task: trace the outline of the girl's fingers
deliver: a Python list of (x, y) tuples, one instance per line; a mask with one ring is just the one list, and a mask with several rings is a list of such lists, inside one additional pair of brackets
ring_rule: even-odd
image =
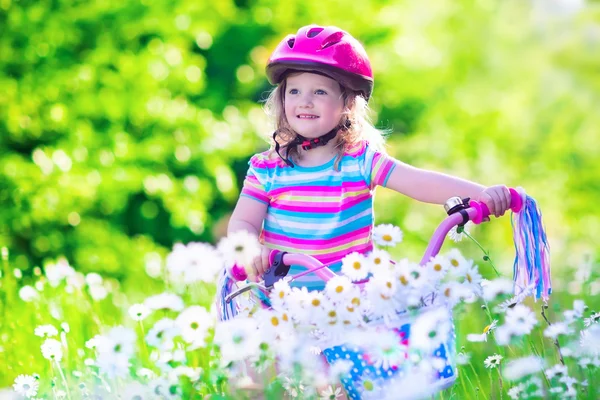
[(500, 215), (502, 204), (502, 199), (500, 195), (497, 191), (493, 191), (490, 195), (491, 198), (494, 203), (494, 209), (493, 213), (496, 218), (498, 218), (501, 214)]
[(269, 257), (270, 253), (270, 249), (266, 248), (263, 248), (261, 256), (262, 258), (262, 265), (265, 271), (270, 268)]

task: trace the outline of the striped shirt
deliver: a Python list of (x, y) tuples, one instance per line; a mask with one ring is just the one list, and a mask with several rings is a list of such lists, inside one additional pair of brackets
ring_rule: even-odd
[[(293, 169), (267, 152), (257, 154), (250, 159), (248, 171), (241, 194), (269, 205), (260, 238), (267, 247), (289, 252), (311, 255), (337, 273), (341, 268), (341, 258), (352, 252), (366, 253), (372, 251), (373, 207), (374, 190), (377, 185), (385, 186), (395, 166), (394, 160), (383, 153), (374, 150), (364, 141), (346, 151), (341, 160), (339, 171), (334, 170), (335, 157), (325, 164), (312, 167), (303, 167), (296, 164)], [(309, 290), (322, 290), (325, 284), (313, 273), (292, 282), (291, 286), (305, 287)], [(302, 267), (292, 266), (289, 274), (293, 275), (303, 271)]]

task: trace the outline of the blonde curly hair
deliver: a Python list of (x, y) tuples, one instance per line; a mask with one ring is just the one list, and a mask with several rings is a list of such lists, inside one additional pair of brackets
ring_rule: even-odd
[[(378, 129), (373, 125), (368, 115), (369, 111), (367, 102), (360, 93), (340, 85), (344, 102), (344, 108), (340, 122), (341, 125), (346, 119), (350, 121), (351, 125), (349, 129), (339, 131), (336, 137), (337, 142), (336, 146), (338, 154), (334, 166), (339, 171), (339, 163), (347, 150), (362, 141), (368, 142), (371, 147), (380, 152), (385, 152), (385, 138), (390, 132)], [(276, 138), (271, 140), (270, 155), (276, 155), (275, 149), (275, 139), (280, 146), (284, 147), (293, 142), (297, 134), (290, 126), (285, 115), (284, 106), (284, 96), (286, 89), (287, 77), (299, 74), (304, 72), (295, 72), (287, 75), (278, 86), (271, 91), (265, 102), (265, 111), (274, 123), (274, 129), (277, 133)], [(289, 158), (295, 161), (302, 159), (297, 145), (283, 151), (288, 151)]]

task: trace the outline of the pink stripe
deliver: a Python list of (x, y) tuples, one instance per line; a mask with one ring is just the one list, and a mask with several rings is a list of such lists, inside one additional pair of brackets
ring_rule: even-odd
[(389, 161), (389, 162), (384, 163), (383, 167), (379, 169), (376, 174), (374, 181), (374, 184), (382, 186), (389, 173), (393, 166), (393, 162)]
[(269, 241), (280, 241), (294, 246), (295, 247), (314, 246), (314, 249), (323, 249), (335, 247), (349, 241), (357, 240), (359, 238), (368, 234), (371, 230), (371, 226), (366, 226), (359, 229), (341, 235), (331, 239), (308, 239), (292, 238), (288, 236), (282, 235), (267, 231), (263, 231), (266, 239)]
[(347, 189), (366, 189), (367, 187), (363, 181), (359, 181), (357, 182), (342, 182), (342, 186), (315, 186), (307, 185), (295, 186), (291, 185), (275, 189), (270, 191), (271, 195), (276, 195), (281, 193), (294, 192), (292, 193), (300, 192), (304, 194), (305, 192), (312, 193), (339, 193)]
[(241, 193), (242, 195), (246, 195), (269, 204), (269, 197), (266, 195), (264, 191), (257, 190), (256, 188), (246, 186), (242, 189)]
[(315, 256), (318, 260), (324, 264), (329, 264), (341, 261), (345, 256), (353, 252), (357, 252), (363, 254), (370, 252), (374, 248), (371, 242), (362, 244), (356, 245), (346, 249), (333, 253), (327, 255)]
[[(315, 206), (312, 204), (317, 204), (318, 200), (317, 197), (315, 203), (297, 202), (290, 202), (294, 205), (280, 204), (284, 202), (278, 199), (277, 203), (270, 204), (272, 208), (295, 212), (308, 212), (321, 214), (324, 213), (335, 213), (346, 210), (357, 204), (362, 202), (370, 197), (370, 194), (366, 194), (361, 196), (353, 197), (349, 199), (344, 199), (340, 205), (336, 206), (327, 206), (325, 202), (320, 206)], [(311, 205), (302, 206), (303, 203)]]

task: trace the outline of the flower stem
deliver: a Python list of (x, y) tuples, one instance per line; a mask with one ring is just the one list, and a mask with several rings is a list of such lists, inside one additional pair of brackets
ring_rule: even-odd
[[(563, 366), (565, 365), (564, 359), (563, 358), (561, 349), (560, 344), (557, 337), (554, 340), (554, 345), (556, 346), (560, 361)], [(550, 327), (551, 324), (545, 314), (545, 310), (547, 306), (546, 304), (542, 304), (541, 309), (541, 314), (543, 318), (547, 323)]]
[(66, 390), (67, 396), (68, 399), (71, 400), (70, 390), (65, 376), (61, 367), (59, 363), (55, 360), (56, 365), (64, 384)]
[(496, 268), (490, 256), (488, 251), (484, 249), (480, 243), (472, 236), (465, 230), (463, 233), (475, 243), (480, 249), (484, 254), (484, 260), (489, 262), (494, 270), (497, 276), (500, 277), (501, 275)]

